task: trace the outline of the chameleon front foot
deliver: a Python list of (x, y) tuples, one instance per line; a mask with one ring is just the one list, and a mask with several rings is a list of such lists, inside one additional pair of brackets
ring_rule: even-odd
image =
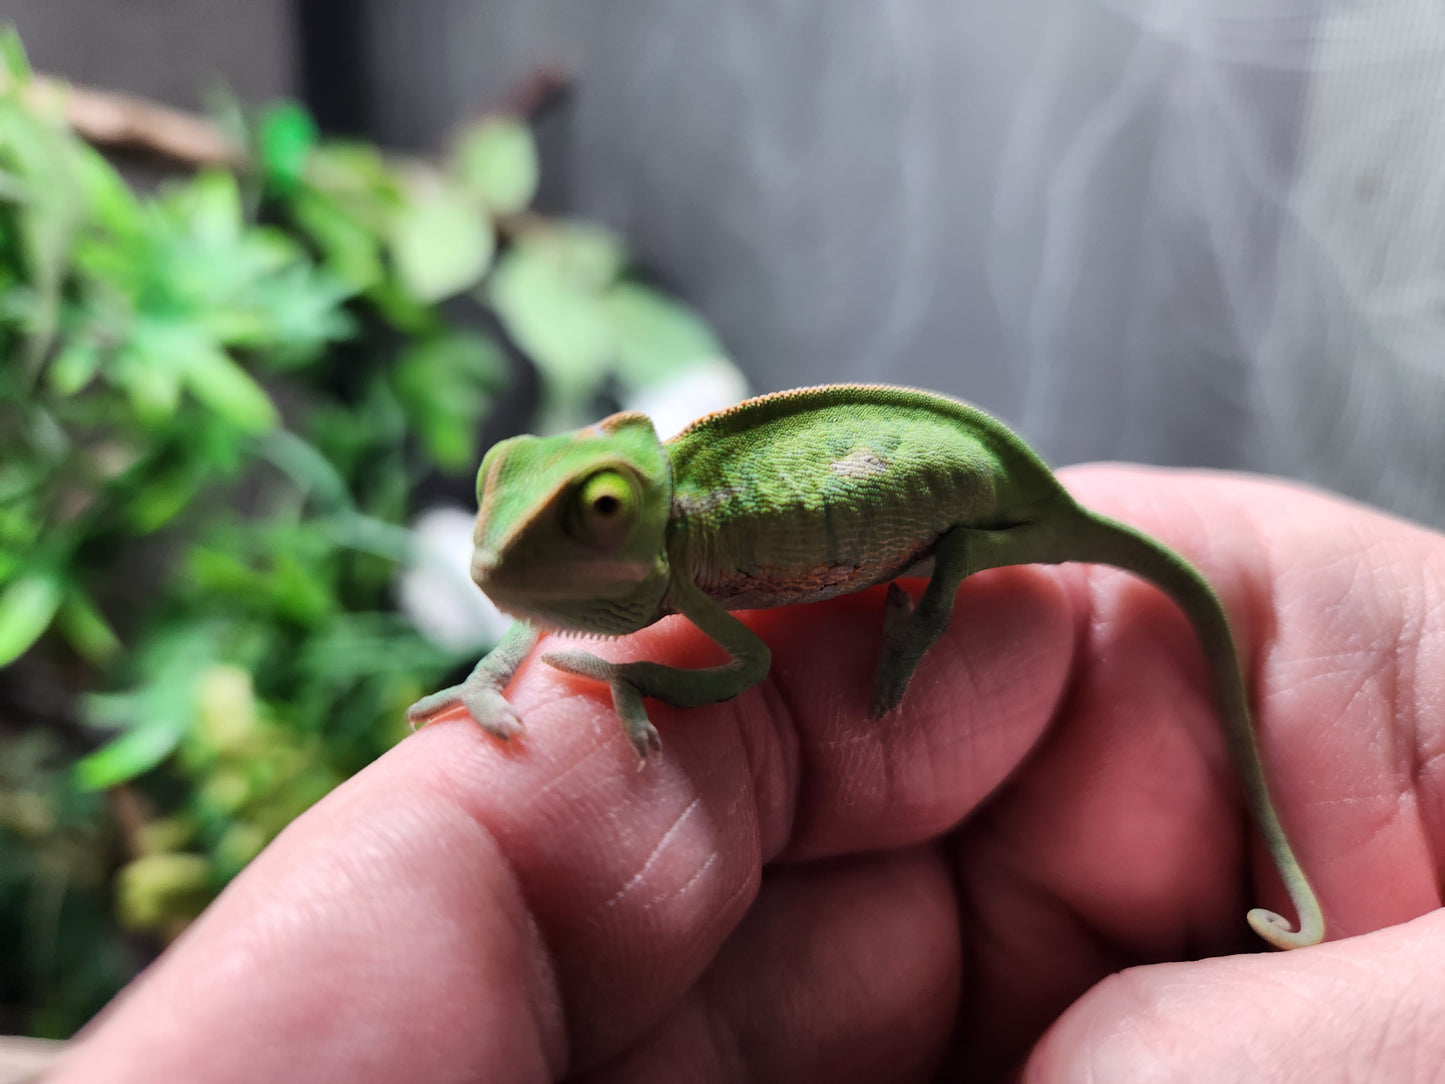
[(413, 727), (430, 721), (447, 710), (459, 705), (465, 708), (472, 718), (486, 733), (503, 741), (509, 741), (521, 735), (524, 730), (523, 723), (499, 690), (491, 685), (481, 685), (464, 682), (420, 699), (408, 709), (407, 718)]
[(578, 676), (606, 682), (611, 689), (615, 711), (630, 742), (639, 756), (639, 769), (643, 768), (650, 753), (659, 752), (662, 746), (659, 733), (648, 717), (640, 692), (635, 684), (626, 677), (627, 669), (625, 664), (614, 664), (584, 652), (555, 652), (543, 656), (543, 661), (558, 670)]

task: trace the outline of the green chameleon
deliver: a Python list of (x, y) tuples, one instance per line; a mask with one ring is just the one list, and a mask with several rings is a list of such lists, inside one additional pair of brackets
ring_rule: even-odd
[(622, 412), (576, 432), (549, 437), (519, 436), (493, 446), (480, 465), (472, 579), (516, 624), (461, 684), (424, 698), (408, 711), (414, 724), (461, 704), (488, 733), (507, 740), (523, 727), (502, 692), (544, 629), (613, 636), (635, 632), (668, 614), (681, 613), (728, 652), (731, 662), (710, 668), (682, 669), (651, 662), (612, 663), (581, 651), (558, 651), (542, 656), (555, 669), (608, 683), (619, 719), (641, 758), (661, 745), (642, 698), (688, 707), (729, 700), (762, 680), (770, 670), (770, 649), (729, 611), (810, 602), (856, 591), (909, 574), (930, 576), (917, 606), (896, 583), (889, 586), (870, 714), (880, 717), (898, 706), (917, 664), (946, 628), (961, 580), (978, 570), (1031, 563), (1096, 562), (1137, 573), (1169, 594), (1191, 620), (1203, 645), (1249, 805), (1301, 920), (1298, 932), (1280, 914), (1254, 908), (1248, 922), (1265, 940), (1282, 949), (1318, 943), (1324, 936), (1323, 914), (1275, 813), (1256, 744), (1239, 660), (1223, 607), (1209, 585), (1187, 561), (1155, 540), (1078, 505), (1023, 440), (981, 410), (937, 395), (898, 387), (841, 385), (776, 392), (703, 417), (664, 444), (646, 415)]

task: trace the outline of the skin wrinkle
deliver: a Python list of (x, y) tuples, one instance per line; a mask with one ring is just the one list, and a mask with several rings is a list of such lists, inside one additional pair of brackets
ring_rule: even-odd
[(508, 888), (523, 905), (521, 915), (506, 910), (507, 919), (518, 935), (516, 943), (529, 945), (533, 981), (527, 985), (527, 1004), (545, 1063), (556, 1077), (571, 1060), (569, 1037), (572, 1032), (567, 1016), (567, 1004), (561, 990), (555, 952), (537, 916), (509, 852), (477, 812), (472, 803), (463, 799), (466, 793), (458, 778), (451, 771), (435, 770), (417, 775), (418, 782), (429, 785), (449, 807), (460, 811), (486, 848), (499, 857)]
[[(1127, 1011), (1091, 1014), (1089, 1021), (1089, 1079), (1112, 1082), (1123, 1078), (1125, 1069), (1135, 1079), (1163, 1079), (1157, 1075), (1166, 1066), (1177, 1065), (1175, 1050), (1181, 1030), (1208, 1038), (1207, 1025), (1195, 1024), (1189, 1014), (1179, 1012), (1179, 997), (1172, 988), (1191, 989), (1188, 982), (1151, 981), (1140, 969), (1132, 968), (1104, 979), (1095, 989), (1101, 998), (1122, 1003)], [(1226, 1080), (1267, 1080), (1269, 1067), (1250, 1054), (1250, 1045), (1235, 1043), (1232, 1054), (1244, 1057), (1254, 1073), (1251, 1077), (1237, 1071)], [(1211, 1075), (1224, 1066), (1211, 1065)], [(1209, 1079), (1218, 1080), (1220, 1076), (1210, 1075)]]
[[(1408, 739), (1408, 768), (1402, 774), (1402, 790), (1417, 796), (1421, 791), (1422, 743), (1422, 719), (1417, 701), (1407, 692), (1418, 687), (1418, 653), (1427, 629), (1428, 609), (1424, 606), (1411, 606), (1411, 587), (1398, 558), (1385, 564), (1395, 589), (1400, 619), (1396, 625), (1390, 657), (1392, 661), (1390, 699), (1395, 729)], [(1417, 814), (1422, 817), (1421, 827), (1423, 835), (1423, 817), (1417, 801)]]
[[(738, 728), (748, 769), (746, 780), (749, 799), (756, 811), (757, 849), (764, 863), (771, 861), (784, 850), (795, 829), (797, 812), (803, 799), (803, 782), (800, 763), (800, 741), (795, 705), (789, 694), (785, 667), (774, 667), (774, 680), (762, 683), (760, 694), (765, 703), (766, 716), (773, 726), (751, 727), (739, 717)], [(763, 743), (771, 735), (776, 754), (767, 760), (775, 767), (769, 774), (777, 781), (768, 789), (755, 749), (758, 743), (748, 739), (748, 734), (763, 734)], [(778, 797), (770, 804), (770, 815), (765, 817), (759, 794), (769, 789)]]
[[(727, 914), (733, 909), (735, 901), (747, 895), (755, 889), (755, 881), (750, 878), (743, 878), (724, 900), (718, 902), (711, 910), (715, 914)], [(457, 792), (457, 802), (472, 815), (474, 804), (468, 797), (465, 780), (459, 778), (453, 781), (462, 785)], [(690, 888), (716, 862), (716, 852), (703, 864), (703, 868), (693, 875), (684, 888)], [(611, 748), (610, 741), (604, 741), (590, 750), (587, 755), (578, 761), (578, 765)], [(547, 950), (548, 964), (555, 960), (557, 949), (551, 938), (543, 934), (543, 940)], [(531, 917), (536, 923), (537, 917), (530, 893), (523, 891), (523, 898), (527, 901)], [(680, 816), (669, 829), (668, 836), (674, 835), (686, 818)], [(640, 905), (639, 914), (648, 912), (655, 906), (655, 902)], [(559, 997), (559, 1005), (563, 1014), (568, 1011), (566, 999)], [(700, 797), (688, 805), (690, 810), (698, 807), (702, 803)], [(516, 873), (509, 855), (503, 850), (509, 866), (515, 877)], [(654, 861), (661, 852), (657, 847), (650, 854)], [(448, 771), (442, 774), (451, 777), (453, 773)], [(672, 893), (669, 897), (675, 897), (681, 893)]]
[[(642, 919), (646, 914), (656, 914), (664, 899), (672, 899), (681, 893), (696, 891), (696, 886), (716, 872), (718, 868), (718, 857), (715, 853), (699, 860), (700, 869), (684, 871), (686, 880), (679, 890), (650, 901), (637, 897), (628, 906), (629, 917), (625, 923), (627, 930), (615, 929), (605, 933), (599, 932), (607, 941), (616, 943), (621, 951), (627, 951), (626, 947), (638, 937), (637, 922), (642, 921), (645, 928), (651, 925)], [(706, 909), (705, 929), (700, 929), (684, 938), (695, 947), (683, 952), (686, 957), (695, 958), (698, 947), (707, 945), (712, 939), (713, 933), (724, 928), (717, 924), (746, 907), (756, 889), (756, 879), (752, 877), (738, 877), (735, 884), (717, 886), (728, 894), (717, 901), (708, 896), (699, 904)], [(677, 854), (680, 843), (678, 832), (696, 820), (698, 808), (705, 807), (712, 811), (716, 804), (711, 798), (703, 797), (700, 801), (691, 794), (679, 795), (692, 809), (688, 816), (682, 816), (680, 811), (664, 831), (672, 843), (672, 847), (651, 845), (638, 855), (639, 864), (646, 863), (650, 856), (649, 870), (655, 872), (663, 867), (658, 862), (665, 861), (669, 853)], [(692, 785), (700, 791), (709, 789), (706, 781), (715, 776), (714, 768), (720, 771), (728, 760), (736, 762), (742, 759), (728, 756), (717, 760), (700, 761), (688, 775)], [(676, 648), (684, 658), (690, 653), (690, 649), (702, 644), (702, 636), (691, 631), (685, 621), (670, 630)], [(684, 930), (676, 927), (676, 923), (686, 912), (695, 908), (684, 907), (681, 911), (669, 908), (661, 914), (661, 919), (667, 926), (668, 932), (666, 936), (669, 942), (684, 935)], [(743, 804), (740, 796), (728, 795), (729, 803), (715, 816), (727, 817), (732, 824), (739, 823), (738, 817), (730, 815), (735, 803)], [(610, 734), (599, 746), (608, 749), (614, 758), (618, 753), (619, 743), (614, 735)], [(583, 936), (583, 931), (569, 927), (563, 935), (564, 942), (570, 944)], [(623, 816), (607, 818), (620, 826), (629, 824), (632, 818), (626, 815), (626, 810), (616, 810)], [(645, 637), (643, 642), (631, 645), (630, 650), (645, 653), (650, 649)], [(629, 894), (624, 893), (620, 900), (614, 895), (613, 912), (623, 907), (621, 901)], [(519, 689), (517, 694), (525, 700), (530, 698), (530, 684), (526, 690)], [(603, 1048), (592, 1047), (594, 1053), (603, 1053), (613, 1046), (609, 1043)], [(622, 780), (629, 783), (635, 774), (629, 769)], [(554, 882), (554, 875), (548, 875), (547, 885), (542, 888), (551, 891), (546, 887)], [(671, 777), (681, 765), (672, 767), (666, 774)], [(674, 979), (663, 977), (664, 985), (671, 985)], [(547, 720), (537, 720), (542, 724), (539, 731), (547, 727)], [(716, 722), (725, 728), (725, 719), (719, 717)], [(598, 816), (607, 817), (607, 810), (598, 810)], [(681, 971), (679, 981), (686, 982), (686, 973)], [(645, 1021), (645, 1017), (633, 1017), (634, 1022)], [(696, 638), (697, 644), (689, 645), (687, 641)], [(543, 670), (538, 676), (551, 677)], [(646, 876), (636, 884), (646, 884)], [(559, 830), (567, 831), (565, 825), (559, 825)], [(619, 648), (618, 654), (630, 649)], [(654, 768), (653, 779), (659, 778)], [(592, 1058), (588, 1057), (587, 1064), (593, 1064)], [(575, 953), (575, 946), (567, 950)], [(757, 808), (755, 801), (750, 808)], [(555, 900), (551, 910), (555, 910)], [(644, 933), (644, 937), (652, 936)]]
[[(743, 919), (696, 985), (638, 1046), (635, 1055), (609, 1064), (606, 1080), (675, 1079), (677, 1072), (662, 1078), (658, 1069), (672, 1052), (681, 1052), (690, 1071), (686, 1079), (751, 1080), (798, 1079), (797, 1059), (785, 1060), (789, 1072), (768, 1060), (769, 1032), (780, 1029), (806, 1048), (814, 1040), (825, 1050), (837, 1041), (866, 1048), (873, 1032), (886, 1039), (895, 1030), (856, 1016), (877, 996), (915, 1020), (907, 1004), (942, 1005), (954, 987), (944, 966), (927, 968), (927, 983), (905, 1001), (889, 996), (892, 979), (883, 978), (885, 989), (861, 979), (851, 965), (871, 952), (875, 960), (889, 956), (889, 949), (876, 947), (879, 937), (886, 946), (901, 936), (907, 961), (938, 963), (931, 946), (910, 937), (908, 931), (917, 920), (935, 921), (953, 913), (953, 886), (935, 848), (918, 848), (915, 856), (852, 856), (837, 861), (775, 868), (767, 878), (756, 909)], [(773, 965), (780, 970), (757, 994), (740, 995), (737, 979)], [(841, 1000), (851, 1014), (832, 1023), (818, 1010)], [(861, 911), (837, 903), (866, 888)], [(806, 931), (791, 932), (797, 916), (813, 918)], [(885, 904), (880, 927), (866, 916)], [(801, 1079), (823, 1079), (817, 1064), (809, 1064), (814, 1073)], [(835, 966), (849, 973), (829, 979)], [(844, 987), (863, 996), (841, 995)]]
[[(653, 868), (668, 845), (680, 830), (689, 817), (701, 807), (703, 799), (699, 796), (694, 798), (676, 818), (663, 834), (635, 874), (616, 891), (613, 896), (603, 902), (602, 906), (609, 909), (615, 906), (621, 901), (640, 883)], [(704, 863), (704, 868), (716, 857), (715, 853)]]
[[(1417, 688), (1419, 653), (1428, 631), (1428, 606), (1410, 606), (1411, 586), (1408, 577), (1401, 575), (1402, 567), (1398, 560), (1383, 563), (1393, 579), (1400, 617), (1390, 655), (1394, 665), (1390, 672), (1389, 700), (1393, 724), (1387, 731), (1408, 742), (1405, 771), (1400, 772), (1401, 783), (1397, 801), (1403, 817), (1409, 811), (1415, 837), (1430, 855), (1433, 869), (1440, 870), (1439, 849), (1432, 837), (1422, 799), (1424, 793), (1421, 719), (1415, 699), (1406, 695), (1406, 690)], [(1418, 610), (1420, 617), (1410, 617)]]
[[(924, 762), (931, 770), (932, 782), (941, 782), (946, 771), (955, 782), (965, 776), (957, 765), (990, 763), (995, 759), (980, 755), (984, 738), (997, 738), (1000, 732), (1011, 727), (1015, 720), (990, 717), (981, 722), (975, 714), (965, 726), (922, 727), (923, 737), (930, 750)], [(926, 690), (930, 672), (934, 675), (934, 685), (942, 683), (944, 674), (950, 674), (948, 685), (956, 700), (986, 702), (1000, 698), (1006, 687), (1003, 681), (987, 686), (979, 680), (977, 662), (961, 640), (963, 625), (952, 622), (920, 667), (909, 692), (922, 684)], [(991, 787), (980, 789), (979, 803), (1005, 782), (1001, 778)], [(967, 600), (959, 599), (954, 614), (967, 613)], [(929, 793), (940, 793), (946, 788), (935, 786), (920, 788)], [(957, 684), (951, 679), (954, 674), (962, 675)], [(1028, 754), (1026, 750), (1017, 760), (1021, 763)], [(1042, 729), (1034, 744), (1042, 738)], [(968, 692), (958, 693), (960, 687)]]
[[(764, 685), (770, 685), (776, 692), (778, 700), (785, 710), (784, 729), (791, 739), (788, 743), (792, 750), (792, 755), (789, 759), (790, 772), (782, 777), (785, 788), (784, 795), (791, 796), (791, 804), (785, 796), (781, 803), (788, 808), (784, 818), (788, 830), (779, 836), (779, 848), (766, 858), (773, 861), (787, 854), (800, 834), (800, 825), (803, 821), (802, 811), (815, 807), (807, 780), (818, 773), (808, 770), (806, 751), (815, 744), (804, 741), (797, 721), (802, 717), (797, 710), (797, 694), (793, 691), (788, 666), (779, 666), (776, 658), (769, 679)], [(779, 720), (775, 717), (771, 722), (775, 725)]]
[(1377, 990), (1377, 998), (1382, 994), (1388, 1000), (1389, 1008), (1368, 1018), (1373, 1025), (1370, 1035), (1361, 1035), (1361, 1041), (1371, 1041), (1371, 1053), (1363, 1058), (1360, 1044), (1350, 1044), (1351, 1053), (1362, 1067), (1387, 1067), (1390, 1063), (1389, 1054), (1399, 1033), (1413, 1031), (1414, 1021), (1405, 1022), (1397, 1018), (1402, 1011), (1413, 1017), (1414, 1011), (1411, 1001), (1403, 996), (1404, 991), (1397, 988), (1393, 990), (1387, 985), (1383, 991)]
[[(1337, 717), (1341, 719), (1379, 714), (1383, 720), (1378, 732), (1380, 741), (1388, 744), (1381, 767), (1399, 769), (1383, 773), (1398, 778), (1397, 786), (1353, 799), (1372, 808), (1382, 804), (1380, 816), (1362, 846), (1388, 833), (1392, 827), (1404, 823), (1414, 828), (1409, 834), (1434, 853), (1419, 802), (1419, 721), (1402, 702), (1402, 689), (1410, 687), (1414, 670), (1405, 664), (1406, 646), (1413, 640), (1418, 652), (1419, 632), (1412, 637), (1407, 626), (1413, 623), (1407, 618), (1385, 621), (1396, 628), (1389, 645), (1375, 643), (1327, 656), (1312, 654), (1306, 661), (1320, 674), (1316, 680), (1329, 684), (1342, 673), (1356, 678)], [(1408, 592), (1405, 580), (1397, 574), (1400, 565), (1394, 559), (1370, 565), (1364, 552), (1349, 564), (1349, 585), (1337, 595), (1337, 607), (1353, 597), (1385, 598), (1400, 604), (1389, 608), (1401, 616), (1411, 612), (1403, 596)], [(1387, 704), (1385, 712), (1371, 712), (1371, 702), (1377, 699)], [(1362, 542), (1361, 551), (1379, 549)], [(1412, 673), (1402, 679), (1402, 669), (1409, 669)], [(1339, 805), (1341, 800), (1316, 805)]]
[[(950, 626), (922, 662), (910, 688), (914, 716), (918, 717), (918, 704), (930, 701), (930, 688), (946, 687), (954, 700), (986, 705), (1005, 704), (1023, 687), (1021, 675), (1011, 666), (993, 682), (982, 680), (980, 675), (1005, 669), (1004, 663), (1014, 661), (1007, 651), (984, 667), (978, 657), (978, 645), (968, 619), (970, 600), (964, 596), (972, 588), (975, 602), (984, 607), (998, 594), (1025, 590), (1024, 582), (1046, 606), (1063, 599), (1049, 570), (1021, 571), (1003, 567), (968, 577), (960, 589)], [(976, 793), (975, 810), (1025, 762), (1047, 731), (1068, 680), (1071, 666), (1064, 666), (1054, 683), (1053, 705), (1028, 713), (1050, 721), (1039, 729), (1029, 747), (1016, 752), (1010, 748), (1008, 758), (981, 755), (983, 739), (1011, 733), (1020, 721), (1008, 714), (972, 715), (964, 725), (916, 723), (916, 729), (929, 749), (922, 762), (932, 784), (944, 782), (944, 772), (950, 773), (953, 785), (918, 786), (917, 776), (907, 779), (908, 787), (900, 787), (890, 760), (885, 780), (896, 794), (889, 807), (907, 810), (907, 790), (916, 789), (928, 795), (963, 791)], [(958, 765), (986, 764), (1005, 759), (1015, 763), (1014, 769), (991, 783), (973, 778)], [(933, 835), (952, 830), (957, 822), (940, 823)]]
[[(1321, 686), (1328, 692), (1341, 673), (1361, 673), (1361, 649), (1345, 649), (1333, 654), (1333, 665), (1316, 649), (1307, 656), (1283, 657), (1291, 650), (1290, 629), (1298, 625), (1281, 616), (1291, 602), (1297, 607), (1306, 599), (1315, 608), (1336, 615), (1328, 624), (1349, 627), (1351, 623), (1338, 620), (1363, 598), (1368, 603), (1370, 584), (1360, 585), (1366, 567), (1363, 555), (1370, 540), (1357, 529), (1354, 551), (1346, 545), (1336, 558), (1282, 565), (1275, 553), (1297, 552), (1298, 547), (1267, 544), (1280, 536), (1280, 523), (1262, 519), (1254, 502), (1238, 502), (1242, 519), (1252, 536), (1267, 543), (1255, 546), (1257, 569), (1253, 594), (1259, 601), (1250, 613), (1255, 634), (1250, 673), (1251, 687), (1260, 690), (1255, 699), (1262, 702), (1266, 689), (1292, 688), (1291, 700), (1276, 696), (1277, 710), (1267, 719), (1260, 717), (1260, 741), (1267, 765), (1282, 762), (1268, 755), (1269, 735), (1288, 736), (1290, 726), (1313, 729), (1312, 742), (1319, 743), (1319, 728), (1329, 722), (1317, 716), (1310, 720), (1303, 712), (1284, 710), (1287, 703), (1308, 703), (1313, 689)], [(1338, 802), (1323, 801), (1307, 789), (1300, 799), (1291, 801), (1288, 788), (1290, 773), (1276, 775), (1275, 790), (1283, 806), (1302, 804), (1320, 810)], [(1338, 722), (1357, 713), (1371, 680), (1366, 674), (1349, 694), (1345, 708), (1333, 716)], [(1392, 823), (1402, 818), (1401, 794), (1393, 794), (1388, 815), (1371, 833), (1372, 840), (1387, 832)], [(1348, 571), (1348, 587), (1331, 587), (1332, 602), (1318, 602), (1320, 584), (1333, 584), (1341, 567)], [(1311, 523), (1291, 523), (1301, 537), (1312, 537)], [(1429, 841), (1422, 820), (1417, 816), (1415, 838)], [(1309, 867), (1308, 840), (1303, 840), (1303, 857)], [(1254, 833), (1246, 826), (1253, 847)]]
[[(1172, 723), (1181, 724), (1188, 718), (1208, 719), (1209, 726), (1188, 726), (1184, 728), (1217, 793), (1224, 796), (1233, 812), (1241, 844), (1238, 851), (1248, 870), (1256, 832), (1245, 808), (1237, 774), (1219, 726), (1219, 708), (1204, 680), (1204, 673), (1188, 653), (1198, 653), (1198, 639), (1174, 603), (1155, 587), (1121, 570), (1088, 564), (1080, 571), (1086, 585), (1088, 615), (1076, 653), (1077, 665), (1083, 666), (1085, 660), (1107, 664), (1108, 654), (1102, 645), (1128, 632), (1130, 627), (1151, 619), (1149, 610), (1137, 604), (1127, 605), (1127, 593), (1137, 591), (1148, 597), (1155, 613), (1173, 615), (1167, 619), (1188, 628), (1188, 640), (1170, 637), (1164, 642), (1169, 662), (1196, 701), (1188, 711), (1180, 710)], [(1110, 944), (1110, 952), (1118, 953), (1122, 946)], [(1114, 612), (1126, 614), (1121, 623)]]
[(686, 895), (718, 861), (719, 854), (715, 851), (710, 853), (694, 875), (671, 895), (672, 899), (680, 898)]

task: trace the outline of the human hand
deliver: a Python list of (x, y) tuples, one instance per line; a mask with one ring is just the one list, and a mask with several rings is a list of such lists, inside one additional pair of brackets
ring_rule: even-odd
[[(731, 703), (684, 711), (653, 704), (665, 751), (640, 773), (602, 687), (529, 662), (509, 694), (528, 727), (524, 743), (507, 749), (459, 718), (421, 730), (296, 821), (81, 1039), (54, 1080), (928, 1080), (941, 1063), (968, 1080), (1022, 1072), (1026, 1080), (1405, 1078), (1439, 1063), (1445, 939), (1436, 855), (1445, 835), (1445, 538), (1333, 499), (1277, 483), (1139, 469), (1087, 468), (1063, 475), (1083, 504), (1151, 532), (1195, 561), (1226, 601), (1244, 652), (1276, 805), (1325, 907), (1332, 943), (1310, 949), (1166, 963), (1259, 948), (1242, 917), (1256, 903), (1291, 911), (1246, 818), (1193, 632), (1165, 596), (1126, 574), (1088, 566), (998, 569), (965, 582), (950, 630), (923, 661), (900, 712), (878, 723), (865, 718), (881, 622), (881, 590), (748, 618), (774, 650), (771, 677)], [(609, 656), (705, 666), (717, 649), (683, 621), (673, 619), (601, 648)]]

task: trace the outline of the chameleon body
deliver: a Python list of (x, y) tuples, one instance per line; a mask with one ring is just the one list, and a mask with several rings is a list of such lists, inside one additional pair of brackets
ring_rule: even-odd
[(727, 650), (728, 664), (687, 670), (644, 661), (614, 664), (580, 651), (557, 651), (542, 658), (558, 669), (609, 683), (621, 723), (641, 757), (661, 745), (642, 703), (644, 696), (689, 707), (730, 699), (763, 679), (771, 665), (768, 647), (729, 611), (820, 600), (925, 571), (930, 579), (917, 605), (895, 584), (890, 584), (871, 708), (875, 717), (896, 708), (921, 657), (945, 630), (961, 580), (982, 569), (1029, 563), (1094, 562), (1129, 570), (1162, 588), (1186, 612), (1203, 645), (1231, 748), (1253, 815), (1301, 919), (1298, 931), (1273, 911), (1252, 910), (1248, 922), (1269, 943), (1287, 949), (1323, 940), (1323, 915), (1275, 813), (1257, 747), (1238, 655), (1222, 605), (1205, 580), (1187, 561), (1155, 540), (1077, 505), (1032, 449), (1001, 423), (971, 406), (934, 394), (897, 387), (841, 385), (768, 394), (704, 417), (664, 444), (644, 414), (622, 413), (570, 434), (508, 439), (489, 450), (480, 469), (472, 578), (517, 623), (463, 683), (421, 700), (408, 713), (418, 723), (461, 704), (487, 732), (506, 740), (522, 729), (502, 690), (545, 629), (617, 636), (638, 630), (671, 613), (683, 614)]

